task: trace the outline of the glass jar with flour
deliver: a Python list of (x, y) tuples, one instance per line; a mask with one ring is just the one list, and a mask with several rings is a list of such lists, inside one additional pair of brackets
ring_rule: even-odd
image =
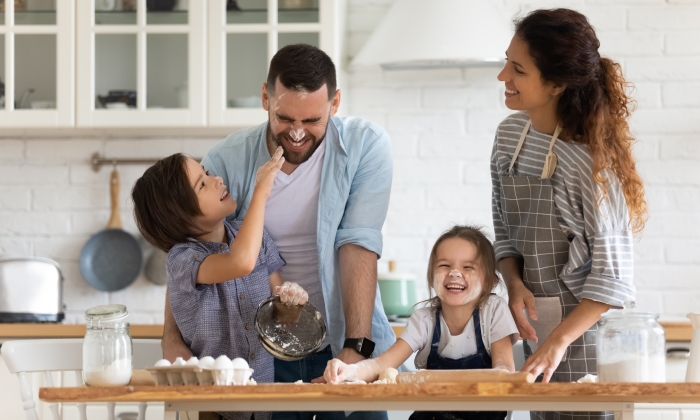
[(665, 333), (663, 329), (657, 322), (658, 314), (636, 311), (633, 302), (626, 302), (623, 310), (610, 310), (602, 315), (597, 335), (597, 369), (598, 379), (600, 383), (621, 382), (665, 382)]
[(90, 386), (119, 386), (126, 385), (130, 382), (132, 374), (132, 341), (129, 331), (129, 324), (123, 321), (128, 314), (126, 306), (116, 304), (99, 306), (88, 309), (85, 314), (87, 324), (83, 347), (83, 381)]

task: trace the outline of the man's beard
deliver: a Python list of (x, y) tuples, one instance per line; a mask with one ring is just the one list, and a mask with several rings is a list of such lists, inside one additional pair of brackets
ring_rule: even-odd
[[(304, 163), (311, 157), (321, 144), (325, 137), (325, 129), (324, 132), (324, 136), (317, 140), (316, 137), (307, 132), (306, 136), (302, 139), (305, 141), (311, 141), (312, 143), (309, 149), (304, 152), (295, 152), (288, 150), (284, 137), (291, 137), (289, 134), (289, 130), (282, 132), (276, 135), (272, 132), (270, 123), (268, 120), (267, 134), (268, 132), (268, 142), (270, 142), (276, 147), (281, 146), (283, 149), (283, 156), (286, 162), (294, 165), (298, 165)], [(327, 130), (327, 123), (325, 128)]]

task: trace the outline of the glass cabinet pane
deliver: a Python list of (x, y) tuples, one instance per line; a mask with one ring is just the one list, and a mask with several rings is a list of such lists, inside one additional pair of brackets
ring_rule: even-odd
[(240, 24), (263, 23), (267, 23), (268, 17), (267, 0), (222, 0), (226, 1), (227, 19), (227, 24)]
[(29, 35), (21, 34), (15, 34), (15, 91), (15, 108), (20, 109), (28, 108), (35, 109), (56, 109), (56, 88), (57, 84), (56, 73), (57, 62), (56, 57), (56, 35), (52, 34)]
[(318, 0), (278, 0), (278, 23), (319, 23), (319, 5)]
[(5, 84), (6, 80), (5, 73), (5, 35), (0, 33), (0, 110), (5, 110)]
[(150, 25), (153, 24), (157, 25), (166, 24), (188, 24), (188, 0), (146, 0), (147, 10), (146, 23)]
[(146, 82), (147, 90), (147, 108), (185, 108), (189, 107), (188, 100), (188, 34), (147, 34), (147, 62), (146, 66), (147, 78)]
[(262, 84), (265, 80), (267, 75), (268, 58), (267, 35), (263, 33), (245, 34), (229, 33), (227, 37), (227, 53), (226, 57), (227, 79), (227, 107), (232, 108), (262, 108), (261, 97)]
[(95, 34), (95, 78), (96, 108), (121, 109), (134, 108), (137, 104), (137, 38), (136, 34)]
[[(137, 22), (137, 16), (136, 12), (137, 8), (137, 0), (93, 0), (95, 8), (95, 24), (100, 25), (118, 25), (122, 24), (129, 25), (135, 25)], [(80, 0), (84, 1), (88, 0)]]
[(314, 46), (319, 47), (319, 33), (314, 32), (312, 33), (279, 33), (278, 38), (278, 48), (282, 48), (288, 45), (300, 43), (309, 44)]
[[(56, 8), (54, 0), (14, 0), (15, 10), (15, 25), (56, 25)], [(4, 0), (3, 2), (3, 12), (4, 10)]]

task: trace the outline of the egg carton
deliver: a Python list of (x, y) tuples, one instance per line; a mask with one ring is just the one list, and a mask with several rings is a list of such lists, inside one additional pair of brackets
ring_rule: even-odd
[(255, 384), (254, 380), (250, 378), (254, 370), (249, 368), (208, 369), (195, 366), (160, 366), (145, 369), (151, 373), (153, 379), (157, 386), (164, 386), (199, 385), (203, 386), (212, 385), (226, 386), (231, 385), (242, 385)]

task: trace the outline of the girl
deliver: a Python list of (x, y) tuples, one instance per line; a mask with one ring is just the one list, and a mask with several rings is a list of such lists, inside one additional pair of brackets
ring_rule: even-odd
[[(635, 299), (635, 289), (632, 283), (632, 234), (641, 230), (647, 215), (642, 182), (636, 170), (631, 150), (633, 140), (627, 123), (631, 102), (625, 90), (628, 86), (617, 63), (598, 54), (599, 42), (593, 28), (582, 14), (569, 9), (535, 10), (516, 23), (515, 34), (506, 52), (507, 62), (497, 78), (505, 84), (505, 104), (509, 109), (521, 111), (506, 118), (498, 127), (491, 163), (496, 257), (509, 292), (509, 305), (521, 335), (526, 341), (524, 347), (527, 360), (522, 369), (536, 376), (543, 374), (542, 381), (570, 382), (596, 370), (596, 323), (603, 312)], [(573, 418), (574, 413), (533, 413), (533, 418)], [(613, 418), (612, 413), (575, 413), (579, 416)], [(531, 324), (523, 313), (526, 308)]]
[[(265, 351), (259, 342), (253, 327), (258, 304), (270, 295), (271, 290), (280, 295), (283, 302), (293, 305), (303, 305), (308, 299), (306, 292), (294, 283), (283, 283), (277, 271), (284, 263), (270, 237), (263, 229), (265, 205), (276, 175), (284, 161), (282, 148), (278, 148), (270, 161), (258, 169), (254, 192), (245, 219), (241, 222), (229, 223), (223, 219), (235, 211), (236, 203), (228, 193), (220, 177), (210, 176), (199, 163), (181, 154), (176, 154), (161, 160), (147, 170), (134, 186), (132, 193), (136, 222), (143, 236), (153, 245), (167, 252), (168, 295), (173, 315), (185, 342), (195, 357), (226, 355), (230, 358), (239, 357), (246, 359), (254, 372), (255, 380), (262, 382), (274, 382), (273, 357)], [(225, 413), (224, 417), (249, 420), (252, 413)], [(263, 420), (270, 417), (270, 413), (255, 413), (256, 420)]]
[[(429, 299), (426, 307), (415, 310), (401, 336), (392, 347), (376, 358), (349, 365), (335, 358), (328, 363), (324, 376), (328, 383), (359, 380), (370, 382), (376, 380), (379, 374), (388, 368), (397, 368), (416, 351), (415, 364), (418, 369), (488, 369), (498, 367), (514, 371), (512, 346), (518, 339), (516, 326), (503, 299), (490, 293), (498, 283), (494, 251), (490, 242), (478, 228), (466, 226), (456, 226), (440, 236), (433, 247), (429, 259), (427, 275), (430, 294), (434, 291), (436, 296)], [(414, 412), (410, 420), (435, 419), (504, 419), (506, 412)]]

